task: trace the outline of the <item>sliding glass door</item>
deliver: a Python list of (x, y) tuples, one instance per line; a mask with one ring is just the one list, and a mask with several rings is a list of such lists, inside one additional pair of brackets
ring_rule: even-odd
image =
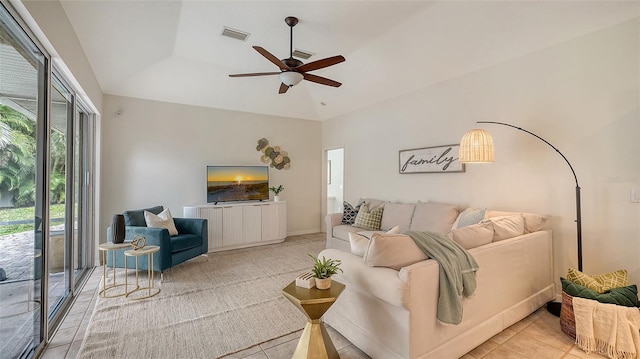
[(92, 265), (92, 247), (89, 234), (93, 229), (93, 191), (89, 182), (93, 169), (93, 115), (88, 111), (57, 69), (49, 64), (49, 57), (28, 34), (3, 1), (0, 5), (0, 339), (0, 358), (29, 358), (41, 350), (63, 318), (83, 280), (87, 278)]
[(33, 351), (43, 340), (43, 299), (41, 293), (44, 270), (43, 265), (43, 223), (46, 218), (46, 209), (43, 203), (44, 175), (43, 166), (46, 155), (45, 137), (46, 103), (42, 100), (46, 97), (47, 81), (46, 74), (48, 66), (46, 57), (15, 23), (4, 7), (0, 7), (0, 128), (0, 269), (0, 358), (14, 358)]
[(67, 181), (73, 167), (68, 160), (70, 155), (69, 147), (69, 140), (73, 141), (73, 106), (71, 94), (61, 83), (59, 79), (54, 77), (51, 95), (50, 119), (51, 117), (49, 154), (50, 158), (49, 165), (49, 256), (48, 311), (50, 316), (54, 315), (58, 307), (68, 296), (71, 290), (70, 279), (72, 236), (74, 232), (73, 215), (73, 192), (69, 190), (72, 181)]

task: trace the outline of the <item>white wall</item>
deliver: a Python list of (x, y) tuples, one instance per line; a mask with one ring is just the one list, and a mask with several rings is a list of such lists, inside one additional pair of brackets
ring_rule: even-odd
[(268, 139), (271, 145), (278, 145), (289, 153), (292, 165), (290, 170), (280, 170), (270, 169), (270, 186), (283, 184), (285, 189), (280, 195), (287, 203), (289, 235), (320, 231), (321, 180), (320, 122), (293, 119), (144, 100), (106, 95), (104, 99), (102, 150), (103, 158), (101, 236), (101, 242), (106, 241), (106, 229), (110, 224), (112, 215), (130, 209), (137, 209), (157, 205), (167, 206), (175, 217), (181, 217), (184, 206), (206, 203), (206, 165), (264, 165), (260, 160), (261, 153), (256, 150), (257, 140), (263, 137)]
[[(639, 283), (640, 277), (640, 203), (630, 203), (630, 189), (640, 187), (640, 159), (639, 22), (637, 18), (613, 27), (435, 85), (402, 97), (372, 106), (323, 123), (322, 149), (345, 147), (345, 200), (354, 202), (363, 197), (408, 201), (424, 200), (441, 201), (502, 210), (537, 212), (553, 216), (555, 268), (556, 278), (566, 274), (568, 267), (577, 267), (575, 213), (575, 183), (569, 167), (554, 150), (527, 133), (503, 126), (474, 124), (480, 120), (504, 122), (520, 126), (543, 137), (564, 153), (575, 169), (582, 188), (582, 203), (584, 272), (596, 274), (621, 268), (629, 270), (631, 283)], [(464, 132), (477, 127), (490, 130), (497, 148), (495, 164), (467, 165), (465, 173), (437, 174), (398, 174), (398, 150), (458, 143)]]
[[(16, 8), (46, 49), (52, 55), (54, 64), (62, 66), (61, 70), (70, 72), (69, 76), (73, 77), (72, 83), (82, 88), (76, 88), (90, 105), (94, 106), (98, 114), (102, 108), (102, 91), (77, 37), (59, 1), (48, 1), (17, 1), (12, 3)], [(23, 12), (26, 8), (28, 13)]]

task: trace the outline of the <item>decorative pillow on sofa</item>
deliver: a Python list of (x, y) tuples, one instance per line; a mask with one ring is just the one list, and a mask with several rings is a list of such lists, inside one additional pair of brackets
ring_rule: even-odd
[(459, 213), (459, 209), (457, 205), (432, 202), (418, 202), (416, 205), (410, 228), (411, 231), (429, 231), (443, 234), (449, 232)]
[(399, 270), (403, 267), (410, 265), (429, 258), (415, 243), (412, 238), (404, 234), (387, 234), (375, 233), (373, 234), (363, 258), (366, 264), (373, 267), (386, 267)]
[(572, 282), (583, 286), (599, 293), (605, 293), (614, 288), (624, 287), (629, 285), (628, 280), (628, 272), (625, 270), (620, 270), (609, 273), (598, 275), (590, 276), (579, 271), (573, 268), (569, 268), (567, 277), (566, 279)]
[(173, 218), (168, 208), (156, 215), (148, 211), (144, 211), (144, 216), (147, 226), (153, 228), (164, 228), (168, 229), (170, 237), (171, 236), (179, 235), (178, 234)]
[(629, 307), (638, 307), (637, 285), (633, 285), (617, 288), (613, 288), (610, 292), (602, 294), (580, 285), (561, 277), (562, 286), (564, 292), (573, 297), (578, 297), (595, 300), (601, 303), (606, 303), (619, 305)]
[(343, 216), (341, 224), (345, 224), (350, 225), (354, 224), (355, 219), (361, 206), (363, 203), (358, 204), (355, 208), (350, 204), (346, 201), (344, 201), (343, 204), (344, 209), (343, 212)]
[(516, 214), (518, 215), (499, 217), (493, 217), (485, 219), (479, 223), (484, 223), (491, 222), (493, 225), (494, 236), (492, 241), (499, 241), (514, 237), (519, 236), (524, 234), (524, 217), (520, 214)]
[(484, 245), (492, 242), (494, 233), (493, 228), (493, 223), (489, 222), (481, 223), (466, 226), (458, 229), (454, 229), (449, 233), (449, 237), (465, 249), (469, 249)]
[(357, 215), (353, 226), (356, 227), (371, 230), (379, 230), (383, 213), (383, 207), (379, 207), (370, 211), (368, 206), (365, 204), (361, 206), (361, 207)]
[[(351, 253), (360, 257), (363, 257), (366, 251), (369, 244), (370, 238), (360, 233), (350, 232), (348, 235), (351, 249)], [(400, 234), (400, 227), (396, 226), (385, 233), (390, 234)], [(373, 233), (370, 234), (373, 235)]]
[(469, 207), (462, 211), (459, 215), (453, 225), (451, 229), (458, 229), (467, 226), (480, 223), (485, 217), (486, 212), (486, 208), (482, 209), (477, 209)]
[(381, 222), (381, 229), (386, 230), (391, 228), (395, 226), (399, 226), (401, 232), (409, 231), (413, 214), (415, 208), (415, 204), (391, 203), (385, 203), (383, 214)]

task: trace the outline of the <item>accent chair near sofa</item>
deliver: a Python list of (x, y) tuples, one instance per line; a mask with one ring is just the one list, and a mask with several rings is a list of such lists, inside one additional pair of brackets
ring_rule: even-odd
[[(170, 237), (168, 229), (147, 227), (143, 211), (148, 211), (156, 215), (164, 210), (163, 206), (157, 206), (146, 209), (123, 211), (125, 222), (125, 242), (131, 242), (134, 236), (139, 235), (146, 238), (146, 244), (160, 246), (160, 251), (153, 255), (154, 266), (152, 270), (161, 272), (178, 264), (208, 252), (208, 228), (206, 219), (192, 218), (173, 218), (178, 234)], [(124, 251), (120, 250), (116, 252), (116, 267), (124, 268), (125, 259)], [(138, 269), (148, 269), (147, 256), (143, 256), (138, 259)], [(127, 268), (135, 268), (135, 260), (127, 260)], [(112, 251), (108, 251), (107, 264), (112, 265)], [(108, 227), (108, 238), (111, 238), (111, 228)]]

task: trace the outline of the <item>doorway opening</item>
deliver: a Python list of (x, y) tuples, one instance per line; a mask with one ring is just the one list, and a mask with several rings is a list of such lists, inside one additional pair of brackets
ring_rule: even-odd
[(343, 212), (343, 205), (344, 197), (343, 193), (344, 185), (344, 148), (339, 148), (326, 151), (327, 163), (327, 203), (326, 201), (327, 214)]

